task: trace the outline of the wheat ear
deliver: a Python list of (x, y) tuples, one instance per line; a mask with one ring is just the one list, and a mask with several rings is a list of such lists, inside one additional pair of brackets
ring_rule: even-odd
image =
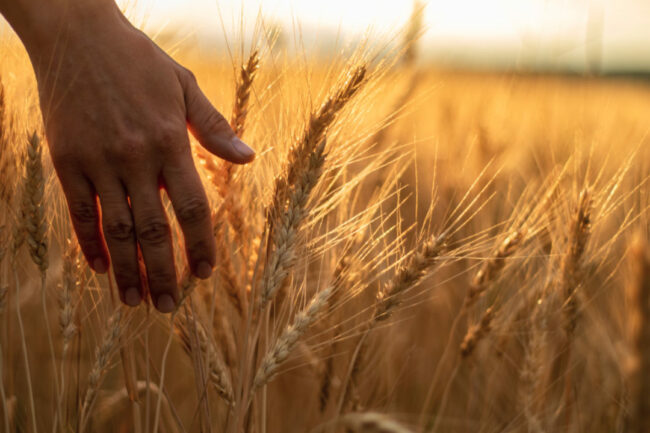
[(344, 82), (321, 106), (317, 111), (311, 115), (308, 125), (302, 137), (290, 148), (285, 169), (275, 180), (273, 202), (269, 210), (270, 214), (277, 213), (284, 209), (289, 190), (302, 176), (308, 165), (310, 156), (323, 140), (328, 129), (334, 121), (337, 115), (350, 100), (361, 88), (367, 78), (367, 67), (363, 65), (358, 67), (348, 74)]
[(264, 270), (259, 308), (263, 309), (275, 295), (288, 276), (291, 268), (296, 260), (295, 251), (297, 239), (301, 225), (307, 214), (307, 203), (311, 192), (320, 178), (325, 159), (325, 140), (323, 140), (310, 156), (307, 169), (302, 173), (302, 177), (297, 181), (290, 195), (288, 207), (275, 220), (271, 241), (274, 248), (271, 252), (268, 262)]
[(26, 237), (25, 239), (32, 259), (42, 272), (46, 272), (48, 265), (48, 261), (47, 257), (48, 249), (46, 236), (45, 213), (45, 209), (43, 201), (44, 189), (45, 183), (44, 182), (42, 161), (41, 157), (42, 153), (42, 148), (40, 140), (37, 133), (33, 133), (28, 140), (25, 179), (22, 210), (23, 210), (23, 220)]
[(485, 312), (478, 324), (471, 327), (467, 332), (460, 346), (460, 352), (462, 357), (466, 359), (470, 357), (480, 342), (482, 340), (487, 336), (491, 329), (492, 321), (494, 317), (494, 309), (490, 306)]
[(567, 247), (560, 266), (561, 282), (561, 291), (564, 299), (565, 321), (565, 330), (568, 334), (572, 334), (575, 329), (577, 323), (579, 306), (578, 307), (577, 291), (580, 285), (582, 260), (591, 229), (591, 215), (592, 201), (589, 189), (584, 189), (580, 194), (577, 207), (571, 223)]
[(214, 344), (208, 336), (202, 323), (193, 316), (187, 317), (183, 314), (179, 314), (180, 319), (177, 326), (183, 343), (183, 346), (187, 353), (191, 353), (193, 349), (191, 332), (196, 332), (200, 353), (207, 361), (210, 381), (218, 395), (231, 407), (235, 404), (233, 389), (231, 379), (226, 367), (220, 355), (214, 346)]
[(96, 349), (95, 360), (88, 377), (88, 381), (86, 391), (81, 408), (81, 426), (80, 431), (83, 433), (88, 422), (90, 415), (97, 393), (108, 367), (110, 361), (116, 350), (123, 329), (121, 321), (123, 312), (121, 307), (118, 307), (113, 313), (109, 319), (108, 324), (108, 329), (101, 343)]
[(521, 230), (515, 230), (504, 239), (490, 258), (484, 262), (481, 267), (472, 280), (469, 290), (465, 299), (465, 309), (470, 308), (485, 292), (498, 277), (506, 263), (506, 259), (512, 255), (524, 240), (524, 232)]
[(254, 379), (253, 390), (254, 391), (265, 385), (273, 379), (282, 363), (286, 360), (296, 346), (299, 340), (307, 331), (316, 320), (324, 307), (328, 304), (329, 300), (339, 287), (339, 281), (335, 280), (332, 284), (315, 295), (305, 309), (299, 312), (296, 316), (294, 320), (284, 331), (273, 346), (264, 357)]
[(433, 236), (425, 242), (411, 255), (406, 264), (401, 267), (385, 289), (379, 293), (373, 316), (364, 329), (360, 337), (356, 353), (353, 357), (340, 404), (341, 410), (349, 404), (353, 392), (352, 388), (356, 386), (357, 377), (360, 373), (367, 349), (367, 339), (371, 332), (382, 322), (390, 318), (395, 309), (401, 304), (403, 294), (415, 286), (438, 262), (446, 246), (447, 234), (443, 232), (440, 236)]
[(650, 432), (650, 377), (648, 373), (650, 369), (650, 251), (646, 240), (639, 236), (631, 246), (631, 257), (634, 267), (634, 272), (632, 282), (628, 287), (628, 304), (631, 309), (628, 316), (630, 343), (633, 351), (633, 355), (628, 372), (628, 381), (630, 389), (631, 404), (628, 421), (630, 433)]

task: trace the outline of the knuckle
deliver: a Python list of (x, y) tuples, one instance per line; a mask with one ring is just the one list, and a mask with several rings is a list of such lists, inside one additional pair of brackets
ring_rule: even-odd
[(132, 221), (127, 218), (111, 221), (106, 222), (104, 226), (104, 235), (108, 238), (112, 240), (121, 241), (128, 241), (134, 239), (134, 229)]
[(185, 140), (184, 133), (185, 135), (185, 129), (178, 127), (173, 121), (165, 123), (154, 132), (152, 137), (158, 151), (166, 155), (180, 153), (184, 148), (183, 144)]
[(194, 73), (190, 70), (184, 67), (181, 67), (181, 73), (180, 71), (181, 76), (186, 82), (193, 83), (197, 83), (197, 79)]
[(176, 214), (179, 221), (183, 224), (194, 224), (206, 221), (208, 221), (211, 212), (208, 203), (204, 198), (198, 197), (190, 197), (181, 203), (178, 207)]
[(130, 137), (123, 137), (117, 140), (116, 141), (111, 151), (112, 157), (117, 161), (122, 164), (140, 160), (146, 158), (146, 147), (145, 142), (142, 138)]
[(138, 240), (150, 244), (162, 244), (168, 240), (170, 231), (169, 223), (164, 218), (151, 218), (138, 226), (137, 231)]
[(69, 204), (69, 209), (72, 220), (79, 224), (96, 224), (98, 219), (96, 204), (92, 202), (86, 201), (71, 201)]

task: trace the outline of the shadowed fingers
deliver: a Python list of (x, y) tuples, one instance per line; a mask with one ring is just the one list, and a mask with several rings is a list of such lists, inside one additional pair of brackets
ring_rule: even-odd
[(167, 162), (163, 170), (163, 175), (166, 189), (172, 202), (177, 219), (184, 233), (186, 252), (192, 273), (199, 278), (205, 279), (210, 276), (215, 265), (216, 259), (216, 245), (212, 229), (211, 213), (209, 203), (199, 176), (194, 166), (191, 154), (187, 152), (176, 158)]
[(108, 254), (104, 245), (100, 228), (100, 220), (95, 191), (88, 179), (80, 173), (76, 174), (68, 172), (60, 175), (70, 214), (71, 220), (81, 248), (86, 259), (92, 269), (96, 272), (102, 274), (107, 272), (109, 264)]
[(104, 237), (112, 259), (113, 269), (122, 301), (126, 304), (132, 306), (138, 306), (143, 296), (137, 257), (137, 247), (133, 219), (124, 188), (118, 179), (111, 181), (105, 181), (96, 184), (99, 194), (102, 210), (102, 225)]
[(138, 176), (138, 181), (133, 180), (131, 184), (126, 186), (130, 197), (136, 236), (141, 248), (147, 272), (147, 277), (152, 300), (159, 311), (166, 313), (173, 311), (178, 298), (177, 287), (177, 282), (171, 233), (169, 223), (160, 196), (157, 179)]

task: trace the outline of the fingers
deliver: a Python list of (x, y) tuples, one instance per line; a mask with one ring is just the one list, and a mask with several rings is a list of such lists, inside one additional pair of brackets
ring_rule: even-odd
[(204, 279), (209, 278), (216, 263), (216, 244), (212, 231), (212, 225), (210, 207), (202, 184), (194, 166), (191, 156), (189, 152), (178, 158), (167, 162), (163, 170), (166, 189), (171, 200), (178, 221), (184, 233), (186, 251), (191, 270), (195, 276)]
[(81, 174), (67, 172), (61, 174), (60, 178), (67, 201), (72, 223), (82, 250), (87, 261), (93, 270), (100, 274), (107, 272), (109, 264), (109, 260), (100, 229), (100, 220), (95, 191), (90, 182)]
[(160, 192), (155, 178), (147, 178), (143, 176), (134, 177), (127, 186), (130, 198), (136, 237), (141, 248), (146, 267), (149, 287), (153, 303), (160, 312), (167, 313), (173, 311), (178, 298), (177, 287), (177, 278), (175, 269), (173, 249), (170, 227), (160, 197)]
[(113, 269), (121, 298), (124, 303), (130, 306), (138, 306), (143, 296), (137, 256), (137, 246), (133, 220), (126, 193), (121, 183), (116, 178), (114, 181), (106, 180), (96, 183), (102, 208), (102, 220), (103, 234), (112, 259)]
[(226, 120), (212, 105), (200, 89), (192, 74), (186, 70), (180, 77), (184, 92), (188, 123), (192, 133), (206, 149), (217, 156), (234, 163), (242, 164), (250, 162), (255, 158), (255, 151), (237, 138)]

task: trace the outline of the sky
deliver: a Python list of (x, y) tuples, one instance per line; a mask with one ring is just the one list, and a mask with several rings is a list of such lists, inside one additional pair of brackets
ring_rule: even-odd
[[(421, 45), (422, 57), (442, 63), (513, 67), (521, 66), (555, 68), (585, 69), (596, 60), (602, 69), (650, 70), (650, 0), (427, 0), (425, 11), (426, 32)], [(224, 38), (224, 25), (227, 35), (238, 29), (243, 15), (245, 23), (254, 23), (260, 9), (266, 21), (292, 32), (298, 21), (303, 33), (325, 39), (336, 36), (338, 31), (352, 39), (371, 28), (374, 35), (387, 36), (407, 21), (412, 9), (411, 0), (142, 0), (138, 0), (139, 10), (147, 10), (150, 29), (163, 25), (179, 29), (179, 34), (196, 35), (204, 39)]]
[[(425, 33), (421, 45), (421, 56), (424, 60), (453, 65), (572, 69), (585, 70), (596, 64), (603, 70), (638, 70), (650, 72), (650, 0), (422, 0), (425, 5)], [(292, 35), (299, 22), (303, 37), (326, 43), (341, 33), (346, 38), (355, 38), (369, 30), (379, 38), (391, 36), (407, 22), (412, 8), (412, 0), (117, 0), (129, 9), (136, 22), (146, 15), (148, 33), (156, 33), (162, 28), (175, 31), (179, 38), (195, 37), (204, 42), (223, 42), (225, 37), (233, 41), (242, 21), (246, 24), (246, 30), (251, 31), (260, 10), (266, 23), (283, 29), (286, 34)]]

